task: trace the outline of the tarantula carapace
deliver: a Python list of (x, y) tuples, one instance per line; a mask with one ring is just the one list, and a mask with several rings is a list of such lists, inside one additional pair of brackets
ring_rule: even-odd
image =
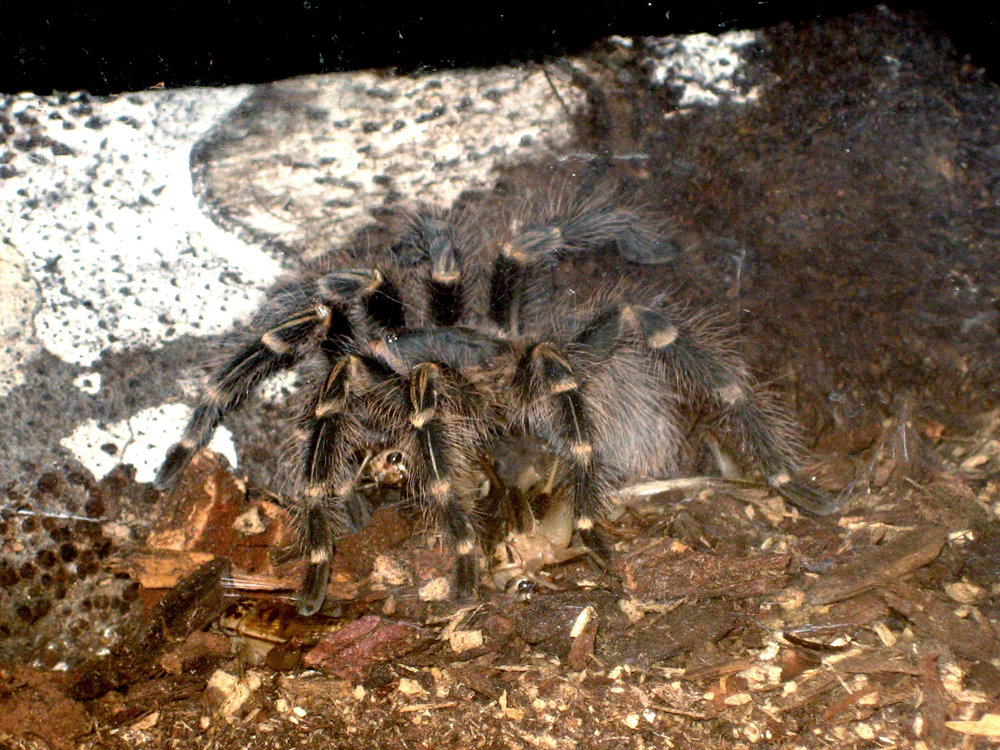
[(482, 461), (499, 439), (540, 438), (561, 463), (576, 533), (587, 547), (605, 557), (609, 552), (596, 526), (616, 487), (632, 478), (675, 471), (682, 437), (678, 415), (685, 403), (709, 405), (722, 432), (755, 463), (768, 483), (794, 506), (817, 515), (833, 511), (833, 503), (818, 487), (795, 476), (796, 430), (786, 413), (758, 391), (746, 365), (708, 314), (692, 315), (660, 300), (627, 299), (621, 290), (579, 307), (555, 310), (549, 295), (556, 261), (570, 253), (616, 250), (625, 258), (648, 255), (663, 238), (642, 212), (620, 205), (606, 194), (557, 198), (539, 206), (525, 207), (497, 233), (486, 230), (473, 212), (416, 211), (391, 251), (363, 262), (347, 254), (279, 288), (259, 315), (255, 336), (212, 375), (180, 442), (171, 447), (155, 482), (159, 489), (171, 488), (195, 452), (206, 445), (219, 422), (268, 376), (308, 360), (317, 365), (300, 420), (296, 493), (302, 548), (309, 561), (299, 600), (299, 611), (309, 615), (323, 605), (337, 535), (364, 525), (371, 511), (360, 481), (375, 458), (385, 471), (398, 464), (409, 494), (435, 515), (444, 537), (457, 556), (454, 594), (460, 599), (477, 594), (481, 524), (490, 522), (477, 513)]

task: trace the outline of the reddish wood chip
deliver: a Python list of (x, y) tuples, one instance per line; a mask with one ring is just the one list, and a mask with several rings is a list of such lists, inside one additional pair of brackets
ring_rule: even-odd
[(68, 676), (48, 671), (24, 667), (0, 668), (0, 728), (0, 732), (14, 737), (32, 741), (30, 746), (34, 747), (37, 740), (43, 740), (44, 746), (62, 750), (70, 750), (77, 745), (73, 739), (89, 732), (91, 725), (91, 719), (82, 705), (63, 694), (68, 682)]
[(373, 615), (368, 615), (327, 636), (303, 657), (304, 666), (318, 669), (341, 678), (363, 682), (375, 667), (382, 663), (396, 659), (410, 652), (431, 639), (431, 634), (414, 625), (392, 621)]
[[(268, 574), (272, 573), (269, 555), (270, 548), (281, 548), (291, 540), (290, 523), (287, 512), (264, 500), (248, 501), (244, 487), (231, 474), (224, 459), (204, 450), (195, 456), (179, 485), (169, 496), (172, 503), (147, 541), (149, 549), (208, 553), (229, 559), (235, 567), (247, 572)], [(265, 529), (262, 533), (248, 533), (237, 519), (256, 508), (258, 519)]]

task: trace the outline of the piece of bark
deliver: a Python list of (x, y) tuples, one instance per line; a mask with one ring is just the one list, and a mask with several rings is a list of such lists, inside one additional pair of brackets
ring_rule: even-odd
[(628, 619), (618, 607), (616, 597), (608, 591), (595, 588), (560, 591), (537, 597), (526, 603), (514, 605), (507, 613), (514, 625), (518, 637), (538, 650), (564, 660), (567, 656), (573, 643), (572, 632), (583, 611), (590, 607), (593, 618), (600, 622), (597, 649), (601, 649), (601, 642), (618, 640), (618, 636), (628, 625)]
[(782, 647), (780, 654), (781, 671), (780, 678), (783, 683), (792, 680), (801, 674), (816, 667), (821, 661), (820, 655), (815, 652), (793, 646)]
[(591, 615), (575, 635), (571, 634), (571, 642), (566, 662), (570, 670), (581, 671), (588, 665), (594, 654), (595, 639), (598, 629), (598, 621), (591, 611)]
[(167, 589), (175, 587), (179, 581), (195, 572), (199, 567), (215, 557), (212, 553), (157, 549), (150, 552), (133, 554), (128, 560), (127, 568), (145, 589)]
[(952, 608), (928, 593), (901, 582), (897, 582), (878, 589), (878, 593), (886, 602), (889, 607), (906, 617), (917, 631), (946, 645), (956, 652), (974, 660), (990, 661), (1000, 656), (1000, 649), (994, 633), (973, 619), (964, 619), (955, 614)]
[(871, 591), (854, 597), (837, 602), (827, 607), (823, 607), (821, 612), (815, 612), (809, 618), (809, 624), (815, 626), (825, 626), (836, 627), (839, 632), (846, 628), (865, 626), (884, 620), (889, 616), (890, 612), (883, 599)]
[(171, 702), (185, 699), (196, 695), (204, 689), (208, 676), (188, 675), (172, 675), (142, 682), (130, 687), (127, 696), (111, 693), (89, 704), (90, 712), (102, 727), (111, 728), (119, 727), (131, 723), (151, 710), (159, 708)]
[(921, 687), (923, 698), (919, 710), (923, 720), (922, 738), (930, 748), (957, 747), (956, 736), (946, 727), (945, 722), (952, 710), (951, 702), (940, 677), (938, 661), (942, 651), (925, 647), (920, 649)]
[[(169, 495), (174, 501), (160, 519), (147, 540), (149, 550), (165, 550), (208, 553), (229, 559), (236, 568), (247, 572), (268, 574), (272, 572), (270, 550), (285, 548), (292, 540), (291, 521), (288, 512), (260, 498), (252, 503), (247, 500), (244, 484), (233, 477), (224, 459), (206, 450), (195, 455), (176, 489)], [(259, 521), (265, 526), (262, 533), (248, 534), (243, 517), (251, 508), (256, 508)]]
[(796, 710), (817, 700), (825, 693), (842, 685), (840, 678), (832, 673), (818, 673), (808, 681), (798, 685), (794, 691), (783, 696), (776, 701), (775, 710), (778, 715)]
[(967, 675), (967, 687), (983, 692), (995, 701), (1000, 697), (1000, 669), (988, 662), (976, 661), (970, 665)]
[(786, 572), (791, 559), (791, 555), (781, 554), (744, 557), (703, 554), (687, 550), (678, 551), (668, 539), (625, 556), (615, 567), (635, 597), (647, 601), (661, 601), (691, 596), (745, 598), (766, 595), (780, 590), (786, 586), (788, 579)]
[(496, 701), (504, 690), (504, 685), (498, 676), (499, 672), (494, 668), (473, 664), (460, 664), (449, 668), (456, 683), (464, 686), (492, 701)]
[(159, 661), (160, 665), (167, 674), (176, 675), (197, 673), (206, 675), (232, 654), (231, 640), (221, 634), (199, 631), (194, 631), (178, 645), (162, 655)]
[(684, 674), (679, 678), (685, 681), (698, 682), (710, 682), (726, 676), (734, 674), (753, 667), (753, 662), (747, 659), (737, 659), (732, 661), (726, 661), (725, 663), (685, 670)]
[(921, 667), (906, 658), (905, 654), (897, 652), (887, 651), (863, 654), (838, 661), (833, 667), (837, 671), (855, 674), (891, 673), (913, 675), (918, 676), (922, 674)]
[(481, 631), (483, 637), (482, 644), (451, 654), (450, 657), (453, 664), (476, 659), (482, 656), (499, 651), (510, 642), (516, 631), (514, 623), (508, 618), (498, 614), (491, 614), (484, 622)]
[(159, 656), (170, 644), (186, 637), (190, 632), (201, 629), (220, 616), (224, 607), (223, 600), (224, 592), (223, 579), (230, 575), (229, 561), (217, 558), (208, 562), (166, 594), (148, 615), (141, 615), (131, 625), (131, 633), (106, 657), (99, 658), (82, 667), (80, 676), (67, 693), (76, 700), (87, 700), (99, 697), (110, 690), (146, 680), (159, 668)]
[(939, 527), (931, 527), (904, 534), (887, 543), (855, 555), (843, 564), (836, 567), (833, 572), (817, 580), (807, 593), (809, 603), (819, 605), (832, 603), (856, 596), (875, 587), (898, 580), (935, 559), (939, 555), (947, 540), (947, 530)]
[(647, 668), (664, 660), (686, 653), (698, 654), (699, 658), (704, 658), (707, 644), (718, 642), (736, 627), (738, 620), (734, 601), (727, 599), (714, 598), (687, 602), (654, 620), (649, 625), (632, 629), (626, 637), (620, 629), (616, 630), (609, 625), (604, 626), (598, 637), (597, 657), (602, 663), (627, 664), (641, 668)]
[[(878, 695), (879, 687), (872, 685), (868, 685), (860, 690), (849, 693), (829, 706), (822, 714), (822, 720), (827, 723), (850, 708), (854, 707), (861, 699), (874, 695)], [(869, 707), (865, 713), (869, 715), (874, 712), (874, 708)]]

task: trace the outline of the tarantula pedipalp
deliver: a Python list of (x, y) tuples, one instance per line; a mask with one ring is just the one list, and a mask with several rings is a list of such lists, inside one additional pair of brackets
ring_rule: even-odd
[[(434, 515), (456, 556), (455, 593), (461, 599), (475, 594), (478, 582), (477, 461), (497, 439), (524, 436), (540, 438), (563, 464), (575, 531), (585, 545), (606, 558), (608, 551), (595, 526), (616, 487), (631, 478), (674, 471), (680, 441), (678, 410), (685, 402), (710, 403), (723, 429), (753, 460), (769, 484), (795, 506), (817, 515), (831, 512), (835, 505), (819, 488), (795, 476), (796, 430), (784, 411), (759, 395), (746, 365), (704, 315), (689, 315), (667, 305), (610, 299), (600, 306), (555, 316), (545, 291), (554, 261), (567, 253), (615, 248), (625, 257), (639, 257), (661, 239), (643, 215), (602, 195), (561, 199), (522, 213), (495, 237), (483, 241), (470, 218), (455, 222), (444, 212), (418, 211), (386, 261), (319, 271), (280, 289), (261, 316), (257, 336), (213, 374), (180, 442), (170, 449), (155, 483), (160, 490), (173, 486), (195, 451), (206, 445), (218, 423), (266, 377), (311, 358), (321, 366), (301, 421), (303, 438), (298, 453), (300, 539), (309, 562), (298, 600), (301, 613), (317, 612), (323, 602), (337, 535), (365, 524), (370, 508), (358, 482), (363, 464), (376, 456), (383, 462), (406, 456), (407, 488)], [(418, 304), (403, 305), (403, 287)]]

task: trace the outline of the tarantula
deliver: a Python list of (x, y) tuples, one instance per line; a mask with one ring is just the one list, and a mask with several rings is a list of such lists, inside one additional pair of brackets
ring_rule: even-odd
[(581, 308), (553, 311), (548, 292), (555, 262), (568, 254), (616, 249), (625, 259), (640, 256), (663, 241), (654, 222), (606, 194), (563, 196), (539, 206), (526, 206), (496, 234), (485, 233), (474, 212), (458, 216), (431, 208), (414, 211), (399, 241), (379, 259), (344, 256), (278, 289), (258, 317), (255, 337), (212, 374), (180, 442), (170, 448), (154, 484), (163, 491), (174, 485), (194, 453), (207, 444), (220, 421), (266, 378), (309, 359), (320, 369), (309, 384), (299, 426), (297, 512), (308, 566), (299, 594), (299, 612), (310, 615), (323, 605), (337, 535), (364, 526), (371, 510), (361, 483), (364, 476), (392, 474), (422, 506), (433, 513), (456, 559), (454, 595), (460, 599), (476, 595), (481, 529), (476, 511), (481, 461), (499, 439), (540, 438), (561, 463), (576, 533), (583, 544), (605, 559), (610, 553), (596, 526), (615, 489), (630, 478), (675, 470), (682, 437), (677, 413), (685, 401), (710, 406), (724, 433), (757, 465), (767, 482), (795, 507), (818, 515), (835, 507), (823, 490), (796, 476), (796, 430), (785, 412), (759, 393), (747, 366), (707, 315), (692, 315), (659, 300), (624, 301), (621, 293)]

